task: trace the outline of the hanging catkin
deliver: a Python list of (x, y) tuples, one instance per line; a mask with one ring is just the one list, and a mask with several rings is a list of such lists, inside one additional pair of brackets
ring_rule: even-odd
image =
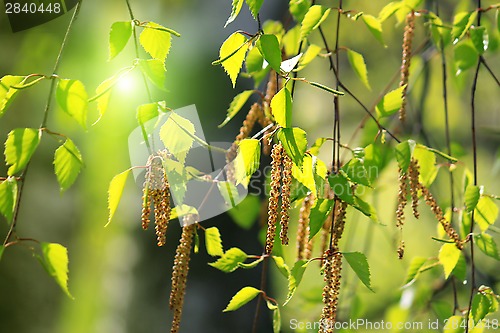
[(414, 35), (415, 21), (415, 12), (412, 10), (406, 17), (406, 23), (404, 31), (403, 43), (402, 50), (401, 77), (399, 86), (402, 87), (404, 86), (402, 93), (402, 103), (401, 107), (399, 111), (399, 118), (401, 121), (405, 121), (406, 115), (406, 99), (409, 77), (409, 70), (411, 61), (412, 51), (412, 43)]
[(309, 239), (310, 229), (309, 225), (310, 217), (311, 210), (314, 199), (312, 192), (304, 198), (299, 213), (298, 225), (297, 232), (297, 260), (307, 259), (310, 257), (311, 253), (309, 244), (312, 243)]
[(290, 203), (290, 197), (292, 178), (292, 161), (288, 154), (282, 151), (283, 171), (282, 183), (281, 200), (281, 217), (280, 224), (281, 228), (280, 237), (282, 245), (287, 245), (289, 241), (288, 234), (288, 227), (290, 216), (289, 217)]
[(176, 333), (179, 331), (185, 293), (187, 278), (189, 267), (190, 255), (192, 248), (193, 237), (195, 232), (196, 224), (191, 221), (192, 217), (193, 216), (189, 215), (183, 218), (184, 225), (182, 229), (182, 233), (180, 241), (176, 251), (172, 274), (172, 284), (169, 303), (170, 309), (173, 310), (173, 318), (172, 322), (171, 333)]
[(145, 175), (145, 180), (143, 186), (142, 205), (141, 220), (141, 224), (143, 229), (146, 230), (148, 229), (150, 223), (151, 207), (151, 202), (152, 198), (150, 188), (150, 177), (151, 177), (149, 169), (149, 167)]
[(400, 228), (404, 225), (404, 220), (405, 218), (404, 213), (404, 209), (407, 203), (408, 179), (408, 175), (405, 171), (404, 173), (400, 167), (398, 171), (399, 175), (399, 188), (397, 202), (398, 203), (396, 213), (396, 226)]
[[(271, 124), (272, 122), (270, 118), (272, 113), (270, 106), (271, 101), (274, 96), (278, 90), (278, 82), (276, 74), (274, 71), (271, 71), (269, 75), (269, 79), (267, 84), (266, 91), (263, 101), (263, 105), (262, 116), (258, 118), (260, 125), (264, 128)], [(275, 130), (274, 126), (266, 131), (264, 135), (263, 146), (263, 152), (265, 155), (269, 155), (271, 150), (270, 134)]]
[(283, 147), (281, 143), (276, 143), (273, 147), (271, 154), (272, 160), (271, 164), (272, 166), (271, 173), (270, 192), (269, 196), (268, 217), (268, 222), (266, 238), (266, 242), (265, 253), (269, 256), (272, 252), (276, 230), (276, 225), (278, 217), (278, 206), (280, 194), (280, 186), (281, 172), (280, 167), (282, 159), (283, 151)]
[(419, 182), (419, 166), (416, 160), (415, 159), (411, 159), (408, 172), (409, 174), (409, 178), (410, 190), (412, 198), (412, 208), (414, 217), (418, 219), (420, 215), (418, 211), (418, 204), (419, 200), (418, 196)]

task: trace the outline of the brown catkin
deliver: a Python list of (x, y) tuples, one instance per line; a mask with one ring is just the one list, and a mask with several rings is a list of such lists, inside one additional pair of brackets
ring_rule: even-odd
[(196, 224), (194, 223), (188, 224), (187, 221), (193, 217), (189, 215), (183, 218), (184, 223), (187, 223), (182, 229), (182, 233), (180, 241), (176, 251), (172, 274), (172, 284), (169, 303), (170, 309), (174, 311), (172, 323), (171, 333), (175, 333), (179, 331), (186, 287), (187, 277), (189, 269), (190, 254), (192, 249), (193, 237), (195, 232)]
[(459, 236), (451, 224), (444, 216), (444, 214), (441, 208), (437, 203), (435, 199), (427, 188), (421, 184), (418, 185), (422, 193), (427, 205), (429, 206), (446, 233), (455, 243), (458, 249), (463, 249), (463, 242), (461, 241)]
[(248, 137), (249, 137), (250, 134), (259, 116), (260, 111), (261, 107), (258, 103), (254, 103), (247, 114), (245, 119), (243, 122), (242, 126), (240, 128), (239, 133), (236, 137), (235, 142), (238, 142)]
[[(263, 101), (262, 115), (259, 119), (260, 125), (264, 128), (271, 124), (272, 122), (270, 118), (272, 114), (272, 109), (271, 111), (270, 104), (272, 99), (277, 92), (279, 88), (279, 83), (275, 72), (271, 71), (269, 75), (269, 79), (267, 84), (266, 91)], [(269, 155), (271, 151), (271, 143), (269, 139), (271, 134), (275, 130), (275, 126), (273, 126), (265, 131), (263, 143), (263, 152), (265, 155)]]
[(404, 240), (401, 240), (397, 250), (398, 256), (399, 259), (403, 259), (404, 255), (405, 248), (405, 244)]
[(309, 245), (310, 242), (312, 248), (312, 243), (309, 239), (310, 229), (309, 230), (310, 215), (314, 197), (312, 193), (310, 193), (304, 198), (299, 212), (299, 216), (297, 232), (297, 261), (305, 258), (307, 259), (311, 255)]
[(324, 257), (324, 262), (325, 262), (323, 270), (325, 285), (323, 289), (322, 297), (324, 305), (321, 316), (319, 333), (327, 333), (334, 332), (334, 328), (336, 317), (341, 282), (342, 254), (339, 252), (333, 252), (330, 250), (326, 250)]
[(151, 206), (151, 200), (152, 198), (151, 193), (149, 188), (150, 186), (149, 181), (150, 175), (149, 171), (147, 171), (145, 177), (145, 179), (143, 187), (142, 204), (141, 221), (142, 229), (147, 230), (149, 226), (150, 222)]
[(406, 23), (404, 31), (402, 51), (401, 77), (399, 86), (402, 87), (404, 86), (402, 94), (402, 103), (401, 107), (399, 111), (399, 118), (401, 121), (405, 121), (406, 115), (406, 97), (408, 85), (409, 77), (409, 70), (411, 61), (412, 53), (412, 43), (414, 35), (415, 23), (415, 12), (412, 10), (406, 17)]
[(163, 167), (162, 160), (163, 156), (167, 156), (163, 152), (159, 152), (162, 156), (158, 156), (152, 160), (151, 167), (151, 189), (154, 206), (155, 224), (155, 228), (158, 246), (164, 246), (166, 242), (166, 234), (171, 211), (170, 202), (170, 196), (169, 185), (165, 170)]
[[(329, 238), (331, 230), (332, 222), (332, 214), (328, 214), (327, 218), (323, 224), (321, 231), (321, 238), (320, 249), (321, 253), (325, 253), (329, 245)], [(324, 262), (323, 258), (320, 262), (320, 267), (323, 267), (324, 263)]]
[(404, 213), (404, 209), (407, 203), (408, 183), (408, 175), (405, 171), (404, 173), (400, 167), (399, 169), (399, 184), (398, 199), (398, 203), (396, 213), (396, 226), (401, 228), (404, 224), (404, 220), (405, 218)]
[(418, 219), (420, 215), (418, 211), (418, 205), (419, 199), (418, 195), (419, 183), (419, 167), (418, 162), (414, 159), (412, 159), (409, 166), (409, 178), (410, 190), (412, 198), (412, 208), (414, 217)]
[(281, 174), (280, 167), (282, 159), (283, 153), (283, 147), (281, 143), (279, 143), (274, 145), (271, 154), (272, 160), (271, 164), (272, 166), (271, 173), (270, 192), (269, 196), (268, 217), (268, 224), (266, 238), (266, 244), (265, 253), (269, 256), (272, 252), (276, 230), (276, 225), (278, 217), (278, 206), (280, 194), (280, 184)]
[(281, 205), (281, 217), (280, 222), (281, 230), (280, 235), (281, 243), (284, 245), (288, 245), (289, 240), (288, 235), (288, 228), (290, 216), (289, 217), (290, 204), (290, 200), (292, 177), (292, 161), (288, 154), (282, 152), (283, 174), (282, 178)]

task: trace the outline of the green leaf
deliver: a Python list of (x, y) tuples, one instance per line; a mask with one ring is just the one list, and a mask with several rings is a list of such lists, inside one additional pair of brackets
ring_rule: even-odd
[(335, 195), (341, 199), (349, 204), (354, 205), (354, 198), (350, 183), (346, 177), (342, 172), (335, 174), (331, 174), (328, 178), (329, 184)]
[(283, 305), (284, 306), (291, 300), (295, 292), (301, 281), (307, 265), (306, 266), (307, 261), (303, 259), (296, 262), (293, 267), (288, 277), (288, 293), (285, 301)]
[(241, 69), (245, 56), (247, 50), (249, 46), (247, 42), (247, 38), (241, 34), (237, 32), (235, 32), (226, 39), (223, 43), (220, 49), (219, 54), (219, 60), (213, 64), (221, 63), (225, 70), (229, 76), (232, 82), (233, 88), (235, 87), (237, 77)]
[(373, 220), (374, 222), (379, 223), (377, 213), (374, 207), (369, 203), (356, 196), (354, 198), (354, 203), (353, 207), (360, 211), (362, 213), (366, 216)]
[(300, 34), (300, 40), (302, 40), (308, 36), (312, 31), (318, 28), (321, 24), (328, 16), (330, 12), (330, 8), (325, 7), (318, 5), (312, 5), (309, 9), (305, 15), (303, 21), (302, 19)]
[(493, 200), (489, 197), (483, 196), (479, 200), (474, 211), (474, 219), (482, 231), (484, 231), (488, 229), (490, 225), (493, 225), (498, 217), (499, 212), (498, 207)]
[(293, 178), (309, 189), (311, 192), (316, 193), (316, 185), (314, 176), (315, 166), (313, 163), (313, 159), (310, 155), (305, 155), (303, 159), (302, 169), (294, 163), (292, 166), (292, 174)]
[(224, 254), (220, 233), (217, 227), (213, 227), (205, 229), (205, 241), (207, 253), (212, 256), (223, 256)]
[(455, 315), (445, 320), (445, 324), (443, 330), (444, 333), (460, 333), (464, 332), (465, 323), (463, 318), (459, 315)]
[(475, 208), (477, 205), (480, 198), (480, 191), (479, 187), (471, 184), (466, 187), (465, 194), (464, 194), (466, 209), (468, 212), (472, 212)]
[(405, 287), (413, 283), (418, 277), (420, 273), (422, 268), (427, 261), (428, 260), (424, 257), (414, 257), (411, 262), (408, 268), (406, 277), (404, 283)]
[(152, 22), (148, 22), (147, 24), (143, 26), (144, 28), (140, 35), (140, 43), (146, 52), (150, 54), (152, 58), (160, 60), (164, 64), (167, 56), (169, 52), (171, 45), (171, 34), (166, 31), (164, 27), (156, 23)]
[(139, 67), (142, 72), (154, 85), (160, 89), (165, 91), (166, 70), (162, 61), (157, 59), (149, 59), (147, 60), (143, 59), (139, 59), (138, 62)]
[(282, 44), (284, 48), (286, 56), (290, 57), (300, 53), (299, 51), (300, 39), (300, 28), (301, 28), (299, 24), (297, 24), (286, 32), (282, 39)]
[(310, 217), (310, 228), (309, 239), (312, 239), (321, 229), (328, 215), (330, 214), (334, 204), (334, 200), (328, 199), (317, 199), (314, 207), (311, 208)]
[(411, 140), (407, 140), (409, 141), (404, 141), (398, 144), (395, 148), (395, 153), (398, 164), (402, 171), (405, 172), (407, 171), (412, 157), (415, 145), (415, 141)]
[(129, 40), (132, 34), (133, 27), (131, 21), (127, 21), (123, 22), (115, 22), (112, 24), (109, 36), (109, 60), (111, 60), (117, 56), (125, 47)]
[(478, 59), (478, 55), (476, 51), (471, 42), (467, 41), (458, 44), (454, 46), (454, 59), (455, 65), (457, 69), (456, 75), (458, 75), (462, 72), (475, 66)]
[(264, 58), (275, 71), (279, 73), (281, 64), (281, 51), (279, 43), (277, 37), (274, 35), (269, 34), (261, 35), (257, 43), (257, 46), (261, 53)]
[(5, 152), (4, 150), (6, 164), (11, 166), (8, 170), (8, 175), (11, 176), (17, 173), (25, 168), (39, 144), (41, 137), (41, 130), (30, 128), (18, 128), (11, 131), (8, 135), (8, 137), (5, 143)]
[(436, 154), (425, 147), (427, 146), (420, 145), (416, 145), (416, 146), (413, 152), (413, 158), (418, 161), (419, 169), (420, 173), (419, 180), (424, 186), (429, 187), (434, 181), (438, 173), (438, 169), (436, 165)]
[(298, 72), (305, 68), (308, 64), (312, 62), (320, 53), (322, 49), (319, 45), (311, 44), (301, 58), (296, 69), (294, 71)]
[(361, 17), (369, 30), (378, 41), (385, 47), (386, 47), (386, 45), (383, 38), (382, 31), (382, 26), (381, 21), (377, 18), (371, 15), (366, 15), (366, 14)]
[(235, 223), (242, 228), (246, 230), (249, 230), (257, 219), (258, 218), (261, 205), (260, 199), (256, 196), (250, 195), (244, 199), (235, 207), (228, 211), (228, 213)]
[(302, 166), (303, 160), (304, 155), (307, 149), (307, 143), (306, 132), (298, 127), (292, 128), (282, 128), (278, 131), (277, 136), (278, 140), (282, 143), (285, 150), (288, 155), (297, 166)]
[(244, 1), (242, 0), (233, 0), (232, 2), (232, 6), (231, 13), (224, 26), (224, 28), (229, 24), (233, 22), (237, 17), (239, 13), (240, 12)]
[(370, 271), (368, 263), (366, 256), (362, 253), (358, 252), (352, 252), (348, 253), (342, 253), (347, 262), (353, 270), (364, 285), (370, 290), (374, 292), (371, 286), (370, 279)]
[(333, 94), (335, 95), (342, 96), (344, 95), (344, 92), (339, 91), (324, 85), (316, 82), (310, 81), (306, 82), (312, 86), (316, 87)]
[(158, 105), (158, 103), (147, 103), (149, 104), (144, 104), (137, 107), (136, 116), (136, 118), (138, 122), (141, 127), (145, 126), (145, 125), (148, 121), (153, 119), (159, 116)]
[(477, 53), (482, 55), (488, 48), (488, 44), (489, 42), (488, 38), (488, 34), (486, 30), (486, 27), (471, 27), (470, 30), (470, 37), (473, 45)]
[(238, 309), (255, 298), (258, 295), (263, 292), (261, 290), (251, 287), (244, 287), (234, 295), (227, 306), (223, 311), (224, 312), (234, 311)]
[(292, 126), (292, 99), (290, 91), (284, 86), (279, 92), (275, 94), (271, 101), (271, 107), (272, 113), (277, 123), (282, 127), (287, 128)]
[(166, 148), (180, 163), (184, 164), (186, 157), (194, 142), (195, 127), (191, 121), (173, 112), (172, 112), (167, 120), (160, 129), (160, 138)]
[(111, 95), (111, 90), (116, 83), (117, 80), (114, 76), (103, 81), (96, 89), (96, 96), (100, 96), (96, 99), (97, 101), (97, 107), (100, 117), (104, 115), (108, 108)]
[(245, 269), (251, 269), (256, 267), (259, 263), (263, 261), (265, 257), (263, 256), (262, 256), (257, 259), (247, 264), (245, 263), (240, 263), (239, 262), (238, 267)]
[(286, 264), (283, 258), (279, 256), (272, 256), (274, 263), (275, 261), (276, 266), (280, 272), (287, 280), (291, 272), (289, 268)]
[(63, 79), (58, 82), (56, 93), (56, 98), (58, 103), (62, 110), (73, 118), (85, 129), (87, 128), (88, 97), (88, 95), (82, 82), (78, 80)]
[(401, 108), (403, 99), (403, 91), (406, 86), (403, 86), (391, 91), (384, 96), (376, 106), (376, 110), (379, 117), (387, 117), (392, 115), (398, 111)]
[(471, 26), (474, 22), (477, 16), (477, 10), (469, 13), (465, 12), (460, 12), (456, 14), (454, 18), (452, 31), (451, 36), (454, 44), (458, 42), (462, 37), (464, 37), (467, 32)]
[(263, 65), (264, 59), (261, 53), (257, 47), (252, 47), (248, 52), (246, 56), (245, 64), (247, 73), (251, 74), (255, 73), (259, 73), (263, 71)]
[(131, 168), (113, 177), (110, 183), (108, 190), (108, 204), (109, 214), (108, 221), (106, 225), (107, 226), (109, 225), (116, 211), (122, 196), (126, 182), (128, 176), (131, 170)]
[(438, 257), (440, 262), (444, 269), (445, 278), (447, 279), (450, 275), (454, 269), (460, 257), (461, 252), (454, 243), (447, 243), (442, 245), (441, 249), (440, 249)]
[(296, 22), (302, 22), (311, 5), (311, 4), (309, 0), (290, 0), (289, 5), (289, 10), (293, 17)]
[(68, 262), (69, 264), (67, 249), (60, 244), (56, 243), (41, 243), (42, 257), (40, 261), (50, 276), (52, 276), (68, 297), (73, 298), (69, 291), (68, 286)]
[(364, 185), (369, 187), (371, 186), (366, 169), (363, 163), (363, 159), (353, 158), (349, 162), (345, 164), (342, 168), (352, 182), (358, 184)]
[(393, 14), (401, 8), (403, 4), (404, 3), (400, 2), (393, 1), (384, 6), (378, 15), (378, 21), (383, 22), (393, 15)]
[(264, 0), (245, 0), (254, 18), (257, 19), (259, 12)]
[(459, 259), (454, 269), (453, 268), (452, 274), (460, 280), (463, 281), (465, 281), (467, 277), (467, 264), (463, 255), (464, 254), (461, 254)]
[(0, 212), (6, 219), (8, 224), (10, 224), (13, 218), (17, 200), (18, 189), (16, 180), (14, 177), (10, 177), (0, 183)]
[(232, 208), (236, 207), (237, 203), (241, 200), (239, 198), (239, 194), (238, 190), (233, 182), (227, 181), (218, 181), (217, 184), (218, 189), (220, 193), (224, 200), (224, 203), (228, 206)]
[[(275, 306), (273, 310), (272, 308), (273, 314), (273, 333), (280, 333), (281, 331), (281, 318), (280, 311), (278, 306)], [(268, 300), (268, 304), (270, 303)]]
[(355, 73), (365, 86), (370, 90), (371, 90), (371, 88), (368, 79), (368, 72), (367, 70), (365, 61), (362, 55), (348, 48), (347, 53), (349, 62)]
[(497, 260), (500, 260), (500, 256), (498, 252), (497, 246), (495, 241), (491, 235), (484, 233), (480, 233), (482, 234), (478, 234), (474, 235), (474, 242), (483, 253)]
[(478, 324), (482, 319), (484, 319), (489, 312), (490, 308), (490, 302), (487, 296), (483, 295), (483, 294), (479, 292), (475, 294), (472, 302), (471, 311), (470, 315), (474, 322), (474, 324)]
[(234, 97), (230, 104), (230, 105), (227, 111), (227, 115), (225, 119), (218, 127), (220, 128), (226, 125), (241, 109), (245, 104), (249, 98), (255, 91), (253, 90), (245, 90)]
[(238, 248), (233, 247), (225, 252), (218, 260), (212, 263), (209, 263), (209, 265), (222, 271), (227, 273), (232, 272), (238, 268), (240, 263), (242, 263), (248, 258), (247, 254)]
[(54, 159), (54, 168), (55, 174), (60, 185), (61, 192), (63, 192), (69, 188), (73, 184), (81, 170), (83, 163), (82, 157), (80, 152), (73, 142), (73, 141), (68, 138), (63, 145), (56, 149)]
[(15, 96), (19, 90), (11, 87), (18, 85), (26, 78), (22, 76), (18, 76), (6, 75), (0, 79), (0, 117), (3, 115), (13, 100)]
[(236, 184), (242, 184), (247, 186), (253, 173), (259, 168), (260, 162), (260, 144), (259, 140), (255, 139), (244, 139), (239, 143), (238, 150), (238, 154), (234, 162), (235, 166), (236, 176)]

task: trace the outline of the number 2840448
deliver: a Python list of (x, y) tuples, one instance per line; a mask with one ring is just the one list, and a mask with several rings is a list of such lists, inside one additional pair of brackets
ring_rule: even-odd
[(53, 3), (43, 3), (39, 4), (35, 3), (26, 3), (6, 2), (5, 5), (5, 12), (8, 14), (22, 14), (20, 13), (29, 14), (50, 13), (54, 13), (58, 14), (62, 12), (61, 4), (57, 2)]

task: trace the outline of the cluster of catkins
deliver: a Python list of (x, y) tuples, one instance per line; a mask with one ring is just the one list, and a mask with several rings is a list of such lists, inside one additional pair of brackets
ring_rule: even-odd
[[(272, 252), (276, 231), (278, 218), (281, 212), (280, 224), (281, 228), (280, 237), (282, 245), (287, 245), (289, 241), (288, 234), (289, 213), (290, 205), (290, 197), (292, 177), (292, 160), (285, 151), (281, 142), (273, 145), (271, 153), (272, 160), (271, 165), (272, 167), (270, 177), (271, 177), (268, 212), (268, 225), (266, 239), (265, 253), (269, 256)], [(278, 211), (280, 198), (281, 198), (281, 207), (280, 212)]]
[(412, 43), (414, 35), (415, 23), (415, 11), (412, 10), (406, 17), (406, 23), (404, 31), (402, 50), (401, 78), (400, 81), (399, 86), (402, 87), (404, 86), (402, 94), (402, 103), (401, 107), (399, 111), (399, 120), (404, 121), (406, 117), (406, 98), (408, 86), (409, 72), (412, 54)]
[[(451, 224), (451, 222), (446, 219), (442, 210), (430, 192), (428, 188), (423, 185), (419, 180), (419, 167), (418, 163), (415, 159), (411, 159), (411, 161), (406, 172), (399, 168), (399, 182), (398, 203), (396, 213), (396, 225), (398, 228), (402, 228), (404, 224), (404, 209), (407, 203), (408, 190), (409, 188), (411, 194), (413, 215), (418, 219), (419, 217), (418, 207), (419, 199), (419, 191), (420, 191), (425, 200), (426, 204), (429, 206), (446, 233), (450, 239), (454, 241), (458, 249), (463, 249), (463, 242)], [(404, 256), (404, 241), (401, 241), (398, 250), (398, 255), (400, 259)]]
[(147, 170), (145, 175), (145, 179), (143, 187), (142, 208), (142, 214), (141, 218), (142, 222), (142, 227), (145, 231), (150, 223), (151, 203), (154, 207), (155, 227), (158, 247), (165, 245), (166, 239), (166, 233), (171, 212), (170, 199), (170, 189), (168, 179), (163, 164), (163, 160), (168, 157), (166, 151), (162, 151), (157, 154), (152, 154), (149, 158), (147, 164)]

